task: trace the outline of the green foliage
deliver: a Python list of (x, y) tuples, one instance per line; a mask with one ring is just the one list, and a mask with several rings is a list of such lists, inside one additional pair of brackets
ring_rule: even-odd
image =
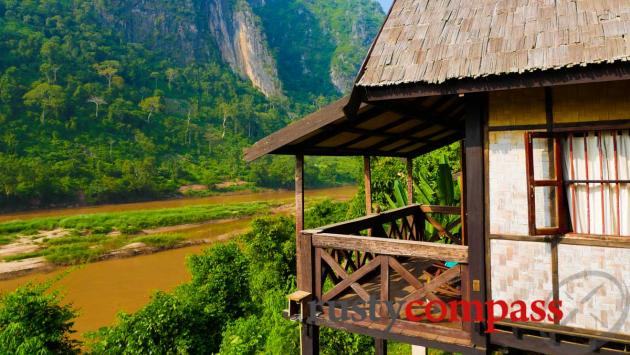
[(192, 281), (179, 287), (171, 294), (161, 292), (156, 294), (148, 305), (133, 315), (121, 314), (117, 325), (101, 329), (98, 333), (93, 335), (92, 352), (100, 354), (132, 354), (143, 353), (166, 354), (211, 353), (218, 351), (221, 340), (221, 334), (229, 321), (239, 318), (245, 313), (249, 297), (247, 260), (235, 243), (229, 243), (208, 249), (203, 255), (191, 256), (189, 260), (189, 269), (192, 274)]
[(23, 286), (8, 294), (3, 295), (0, 301), (0, 352), (4, 354), (74, 354), (79, 352), (76, 341), (70, 339), (73, 324), (72, 319), (77, 315), (75, 310), (70, 305), (61, 305), (61, 299), (58, 293), (49, 291), (51, 283), (36, 286), (29, 284)]
[[(339, 47), (354, 46), (353, 28), (365, 38), (375, 35), (381, 12), (354, 0), (351, 6), (340, 1), (325, 2), (325, 9), (302, 0), (274, 1), (256, 9), (279, 66), (280, 76), (290, 98), (267, 98), (222, 61), (220, 53), (208, 30), (202, 1), (193, 1), (190, 8), (166, 0), (150, 2), (152, 16), (139, 16), (132, 10), (141, 4), (113, 0), (91, 1), (40, 0), (28, 1), (0, 0), (0, 153), (0, 210), (44, 207), (56, 204), (119, 202), (176, 195), (180, 186), (190, 184), (212, 185), (226, 180), (245, 179), (264, 187), (288, 187), (292, 184), (284, 179), (287, 166), (283, 158), (269, 158), (272, 164), (247, 166), (242, 159), (243, 148), (305, 114), (313, 111), (339, 95), (328, 78), (333, 54)], [(308, 181), (317, 186), (351, 183), (356, 176), (343, 171), (344, 159), (327, 159), (328, 163), (309, 169)], [(362, 26), (348, 27), (339, 20), (344, 13), (350, 18), (365, 17), (371, 20), (353, 20)], [(361, 41), (355, 55), (363, 53), (368, 44)], [(195, 54), (186, 50), (185, 43), (195, 43)], [(195, 25), (199, 30), (182, 33), (180, 29)], [(356, 6), (366, 10), (355, 16), (352, 11)], [(337, 20), (327, 20), (334, 14)]]
[(81, 232), (106, 233), (116, 230), (125, 233), (134, 233), (143, 229), (177, 225), (229, 218), (249, 216), (267, 211), (269, 207), (278, 204), (265, 202), (248, 202), (217, 205), (200, 205), (175, 208), (153, 210), (114, 212), (80, 215), (65, 217), (46, 217), (22, 221), (20, 220), (0, 223), (0, 235), (10, 235), (14, 234), (31, 235), (43, 230), (52, 230), (58, 228), (73, 229)]

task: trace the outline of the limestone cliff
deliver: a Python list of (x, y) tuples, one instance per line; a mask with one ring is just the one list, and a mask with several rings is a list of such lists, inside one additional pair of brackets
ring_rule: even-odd
[(231, 66), (233, 70), (251, 81), (253, 85), (267, 96), (282, 96), (282, 91), (277, 71), (276, 63), (267, 45), (267, 41), (260, 25), (260, 21), (252, 11), (251, 7), (244, 1), (239, 1), (235, 4), (231, 4), (228, 0), (211, 0), (209, 10), (209, 28), (220, 50), (222, 58)]
[(215, 59), (213, 55), (217, 48), (222, 60), (244, 79), (249, 79), (254, 86), (267, 96), (281, 96), (282, 92), (275, 61), (267, 45), (267, 41), (256, 16), (244, 0), (183, 0), (175, 2), (164, 0), (142, 0), (130, 2), (122, 0), (107, 0), (100, 3), (99, 12), (104, 20), (122, 32), (128, 41), (141, 43), (152, 49), (164, 51), (175, 60), (185, 65), (195, 61), (211, 61)]
[(310, 100), (320, 95), (335, 96), (350, 89), (358, 67), (382, 19), (382, 12), (374, 0), (136, 0), (99, 0), (94, 3), (101, 20), (110, 27), (121, 33), (126, 41), (139, 43), (152, 50), (160, 51), (178, 64), (222, 62), (269, 97), (287, 96)]

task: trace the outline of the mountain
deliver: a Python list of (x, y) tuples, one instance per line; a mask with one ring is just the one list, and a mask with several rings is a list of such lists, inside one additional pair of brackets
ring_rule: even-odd
[[(241, 159), (242, 149), (257, 139), (339, 96), (350, 88), (360, 62), (384, 15), (375, 1), (349, 0), (39, 0), (24, 1), (0, 0), (0, 183), (0, 209), (14, 209), (73, 203), (95, 203), (152, 198), (174, 194), (180, 186), (188, 184), (212, 185), (230, 179), (244, 179), (262, 186), (288, 186), (286, 161), (277, 157), (248, 167)], [(316, 183), (325, 184), (350, 181), (354, 174), (349, 169), (335, 176), (323, 172), (328, 164), (313, 164), (309, 171)]]

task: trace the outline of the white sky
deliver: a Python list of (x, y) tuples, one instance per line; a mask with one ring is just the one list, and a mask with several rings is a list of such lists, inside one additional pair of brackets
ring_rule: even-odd
[(381, 5), (382, 6), (384, 11), (387, 12), (389, 9), (393, 1), (394, 0), (378, 0), (378, 1)]

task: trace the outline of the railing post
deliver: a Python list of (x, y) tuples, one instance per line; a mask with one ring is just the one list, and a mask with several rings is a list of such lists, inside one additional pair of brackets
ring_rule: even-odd
[[(317, 275), (316, 270), (317, 264), (313, 257), (314, 251), (312, 244), (312, 234), (300, 233), (298, 237), (299, 245), (298, 255), (300, 255), (299, 261), (300, 265), (298, 277), (300, 290), (312, 293), (316, 292), (317, 288), (314, 283), (314, 279), (313, 274)], [(301, 355), (308, 355), (319, 354), (319, 327), (313, 324), (308, 324), (304, 318), (300, 327), (301, 337), (300, 336), (301, 346)]]
[(418, 207), (413, 216), (416, 236), (416, 240), (419, 241), (425, 241), (425, 215), (423, 211), (422, 211), (420, 207)]
[[(461, 288), (461, 299), (464, 301), (470, 301), (470, 281), (468, 268), (468, 264), (461, 264), (461, 274), (460, 278)], [(470, 334), (472, 331), (472, 322), (465, 322), (461, 321), (461, 325), (462, 329)]]
[(414, 204), (413, 203), (413, 199), (414, 195), (413, 190), (413, 159), (411, 158), (407, 158), (406, 160), (407, 174), (407, 193), (408, 205)]
[(364, 180), (365, 196), (366, 212), (366, 216), (372, 215), (372, 204), (371, 181), (371, 165), (369, 156), (364, 156)]

